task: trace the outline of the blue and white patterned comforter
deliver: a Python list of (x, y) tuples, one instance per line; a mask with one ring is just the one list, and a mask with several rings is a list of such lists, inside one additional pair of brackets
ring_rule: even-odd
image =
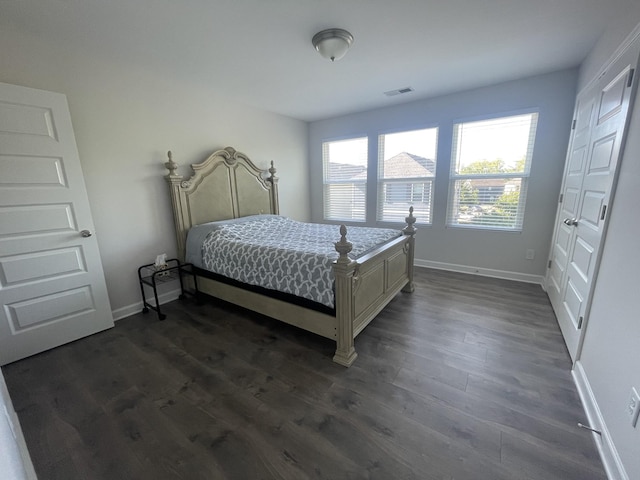
[[(193, 234), (189, 232), (187, 260), (205, 269), (245, 283), (292, 294), (334, 308), (334, 303), (332, 262), (338, 258), (334, 245), (340, 238), (339, 227), (335, 225), (315, 224), (298, 222), (285, 217), (273, 215), (262, 215), (233, 220), (229, 223), (217, 222), (196, 227)], [(377, 246), (401, 235), (400, 230), (362, 227), (349, 227), (346, 239), (353, 244), (353, 249), (349, 256), (354, 260)], [(194, 262), (196, 244), (200, 243), (201, 262)]]

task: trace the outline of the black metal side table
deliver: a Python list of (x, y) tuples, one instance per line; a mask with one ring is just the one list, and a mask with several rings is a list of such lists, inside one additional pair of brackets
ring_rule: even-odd
[[(164, 320), (167, 316), (161, 312), (157, 289), (159, 285), (172, 281), (179, 280), (181, 293), (179, 298), (184, 299), (186, 294), (197, 298), (199, 294), (196, 275), (193, 270), (193, 265), (189, 263), (183, 263), (176, 259), (168, 259), (166, 268), (161, 269), (157, 269), (153, 263), (142, 266), (138, 268), (138, 275), (143, 303), (143, 308), (142, 313), (148, 313), (149, 309), (156, 310), (159, 320)], [(184, 288), (183, 275), (192, 275), (194, 286), (194, 291), (190, 292)], [(147, 302), (144, 287), (146, 285), (152, 288), (155, 302), (155, 306)]]

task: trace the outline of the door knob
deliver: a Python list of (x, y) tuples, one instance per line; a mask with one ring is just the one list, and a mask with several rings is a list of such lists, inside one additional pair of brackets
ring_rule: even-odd
[(85, 238), (93, 236), (92, 235), (92, 233), (88, 230), (82, 230), (81, 232), (80, 230), (80, 235)]
[(568, 226), (576, 226), (578, 225), (578, 221), (575, 218), (571, 219), (567, 218), (563, 220), (563, 223)]

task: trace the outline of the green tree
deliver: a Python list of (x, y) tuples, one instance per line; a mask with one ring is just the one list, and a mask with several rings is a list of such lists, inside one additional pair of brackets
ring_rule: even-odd
[(485, 159), (483, 160), (473, 162), (468, 165), (461, 168), (460, 174), (481, 174), (502, 173), (506, 171), (504, 162), (502, 159), (488, 160)]
[(493, 205), (490, 211), (485, 213), (482, 215), (473, 219), (473, 223), (482, 224), (489, 224), (493, 225), (498, 224), (507, 227), (512, 227), (515, 225), (516, 215), (520, 197), (520, 190), (513, 190), (504, 193), (499, 197)]
[(523, 155), (523, 157), (516, 161), (513, 167), (506, 170), (507, 172), (514, 173), (519, 173), (524, 172), (526, 159)]
[(471, 181), (466, 181), (462, 183), (460, 189), (459, 200), (461, 205), (472, 205), (478, 203), (478, 190), (472, 186)]
[(498, 198), (494, 205), (494, 208), (502, 210), (504, 212), (513, 212), (514, 216), (518, 205), (520, 197), (520, 193), (519, 189), (505, 192)]
[(526, 158), (523, 156), (522, 158), (518, 159), (512, 167), (507, 167), (502, 159), (498, 158), (493, 160), (487, 160), (485, 159), (473, 162), (461, 168), (460, 174), (485, 174), (508, 173), (517, 173), (524, 172)]
[[(475, 214), (470, 221), (475, 224), (500, 225), (507, 227), (515, 225), (517, 210), (520, 198), (520, 189), (506, 191), (492, 203), (479, 201), (479, 192), (470, 181), (465, 181), (461, 187), (460, 196), (461, 211), (468, 212), (468, 206), (483, 203), (483, 211), (479, 214)], [(493, 160), (485, 159), (473, 162), (461, 168), (460, 174), (486, 174), (519, 173), (524, 172), (526, 159), (524, 156), (508, 168), (500, 157)]]

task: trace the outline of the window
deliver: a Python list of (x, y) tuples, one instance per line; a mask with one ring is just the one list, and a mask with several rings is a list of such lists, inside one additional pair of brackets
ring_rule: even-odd
[(446, 225), (455, 226), (509, 230), (522, 230), (527, 188), (535, 137), (538, 113), (525, 114), (472, 122), (454, 124), (450, 184), (450, 199)]
[(359, 221), (364, 222), (366, 218), (366, 193), (367, 173), (368, 137), (359, 138), (337, 141), (322, 142), (323, 170), (323, 187), (324, 219), (340, 221)]
[(433, 183), (436, 168), (437, 128), (431, 128), (418, 130), (378, 135), (378, 203), (377, 220), (389, 222), (404, 222), (410, 206), (414, 206), (414, 214), (417, 218), (418, 223), (430, 224), (432, 215)]

